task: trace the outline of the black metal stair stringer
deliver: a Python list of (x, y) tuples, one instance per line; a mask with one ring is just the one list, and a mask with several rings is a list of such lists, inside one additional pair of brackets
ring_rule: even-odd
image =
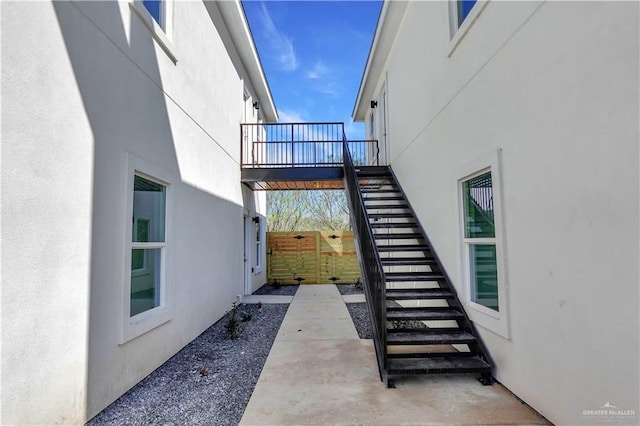
[[(374, 345), (380, 378), (389, 387), (387, 369), (387, 329), (386, 306), (387, 302), (386, 293), (386, 280), (379, 253), (375, 246), (374, 232), (370, 225), (364, 200), (360, 180), (345, 139), (343, 146), (343, 160), (345, 188), (350, 212), (350, 218), (353, 230), (354, 239), (363, 281), (367, 306), (371, 323)], [(377, 175), (381, 169), (384, 173), (386, 168), (367, 168), (368, 173), (363, 173), (362, 180), (367, 180), (368, 174)]]
[[(387, 300), (386, 316), (387, 324), (393, 324), (387, 331), (387, 350), (385, 364), (387, 383), (391, 387), (392, 376), (423, 374), (480, 373), (481, 383), (491, 383), (494, 364), (473, 324), (468, 317), (446, 272), (416, 216), (410, 203), (391, 168), (384, 170), (377, 168), (376, 172), (363, 173), (363, 177), (370, 179), (369, 184), (359, 194), (363, 199), (362, 205), (366, 207), (369, 228), (373, 234), (385, 281), (385, 296)], [(457, 326), (443, 329), (427, 327), (428, 321), (446, 321)], [(429, 267), (430, 272), (390, 271), (395, 267), (409, 267)], [(422, 282), (428, 285), (424, 288), (401, 289), (396, 287), (406, 284)], [(441, 302), (439, 307), (410, 307), (417, 302)], [(462, 345), (467, 351), (460, 351), (452, 345)], [(406, 307), (397, 302), (404, 301)]]

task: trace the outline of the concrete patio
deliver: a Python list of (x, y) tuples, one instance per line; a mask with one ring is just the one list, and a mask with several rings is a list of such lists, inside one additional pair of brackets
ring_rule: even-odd
[(396, 382), (397, 388), (388, 390), (380, 380), (372, 341), (359, 339), (343, 299), (335, 285), (306, 285), (299, 288), (289, 308), (241, 421), (242, 425), (345, 424), (528, 424), (549, 424), (546, 420), (514, 397), (502, 385), (483, 386), (473, 376), (450, 376), (410, 377)]

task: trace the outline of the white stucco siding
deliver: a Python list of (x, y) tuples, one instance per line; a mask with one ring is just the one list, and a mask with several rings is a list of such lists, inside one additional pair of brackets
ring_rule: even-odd
[(93, 148), (92, 133), (68, 59), (64, 53), (64, 45), (51, 4), (1, 2), (2, 51), (2, 208), (2, 297), (2, 361), (1, 368), (2, 424), (75, 424), (82, 423), (86, 405), (89, 286), (91, 248)]
[(600, 409), (606, 402), (638, 412), (638, 323), (638, 276), (639, 114), (638, 3), (554, 2), (543, 3), (490, 2), (449, 58), (447, 7), (444, 3), (410, 3), (386, 65), (389, 105), (389, 137), (392, 166), (460, 293), (464, 295), (461, 259), (457, 182), (477, 160), (500, 155), (503, 225), (510, 333), (509, 340), (481, 327), (481, 333), (497, 365), (497, 379), (556, 424), (583, 424), (593, 422), (582, 411)]
[[(151, 32), (130, 5), (125, 1), (116, 8), (97, 2), (77, 2), (76, 6), (95, 27), (106, 33), (113, 55), (117, 56), (116, 64), (128, 62), (137, 70), (126, 70), (145, 76), (148, 84), (156, 85), (158, 95), (165, 94), (164, 105), (169, 114), (178, 116), (184, 123), (180, 131), (186, 130), (192, 133), (191, 137), (181, 134), (185, 143), (178, 143), (175, 148), (183, 181), (219, 195), (237, 203), (243, 203), (239, 193), (239, 166), (219, 170), (218, 176), (229, 180), (225, 183), (210, 179), (213, 168), (202, 167), (202, 164), (213, 164), (197, 157), (196, 153), (218, 157), (226, 155), (227, 161), (220, 162), (221, 167), (238, 159), (240, 150), (238, 128), (243, 116), (242, 96), (244, 88), (241, 77), (242, 71), (237, 69), (226, 47), (233, 48), (222, 19), (215, 5), (202, 2), (173, 2), (173, 20), (169, 24), (172, 29), (172, 51), (178, 62), (174, 63), (159, 44), (150, 37)], [(214, 150), (191, 149), (191, 143), (197, 144), (199, 140), (209, 145), (215, 145)], [(112, 16), (113, 20), (105, 20), (105, 16)], [(192, 159), (199, 160), (196, 165)], [(117, 16), (116, 9), (122, 14)]]
[[(2, 118), (3, 132), (2, 155), (2, 300), (3, 306), (2, 423), (80, 424), (98, 413), (221, 317), (243, 291), (243, 212), (265, 215), (264, 196), (244, 191), (240, 183), (239, 148), (239, 124), (244, 120), (244, 92), (254, 90), (236, 53), (219, 15), (209, 13), (203, 2), (174, 2), (171, 45), (177, 64), (158, 44), (128, 2), (2, 3)], [(166, 280), (169, 312), (168, 321), (136, 337), (123, 336), (123, 323), (128, 320), (127, 268), (133, 173), (134, 169), (167, 184)]]
[[(128, 119), (131, 126), (117, 138), (121, 146), (105, 145), (105, 180), (112, 174), (111, 167), (120, 167), (125, 178), (127, 173), (126, 152), (130, 153), (167, 172), (172, 194), (169, 208), (173, 209), (168, 238), (170, 296), (172, 300), (172, 313), (170, 322), (118, 346), (122, 306), (120, 294), (107, 289), (112, 303), (103, 303), (104, 299), (97, 293), (92, 305), (88, 418), (94, 415), (220, 318), (239, 294), (243, 294), (242, 257), (242, 221), (243, 201), (240, 183), (239, 152), (239, 124), (242, 120), (244, 85), (202, 2), (175, 3), (173, 18), (175, 54), (179, 62), (175, 65), (164, 57), (164, 52), (151, 40), (135, 14), (131, 15), (131, 45), (137, 36), (149, 44), (148, 60), (142, 57), (143, 51), (138, 52), (135, 64), (112, 45), (95, 54), (111, 54), (116, 67), (125, 71), (113, 81), (113, 86), (130, 84), (140, 92), (134, 99), (153, 99), (151, 112), (142, 104), (136, 112), (137, 120)], [(122, 177), (104, 186), (104, 199), (118, 199), (116, 203), (103, 206), (117, 217), (126, 202)], [(118, 267), (97, 276), (93, 286), (108, 288), (111, 282), (121, 283), (124, 267), (122, 252), (117, 251), (113, 261)], [(111, 242), (103, 247), (125, 248), (125, 234), (105, 235)], [(124, 221), (116, 219), (112, 224), (115, 229), (124, 229)], [(137, 127), (139, 119), (145, 120), (146, 126)], [(160, 87), (154, 77), (154, 72), (159, 76)], [(125, 113), (131, 112), (123, 105)]]

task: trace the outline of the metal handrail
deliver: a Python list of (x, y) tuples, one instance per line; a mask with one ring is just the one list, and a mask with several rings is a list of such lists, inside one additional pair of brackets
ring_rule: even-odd
[[(343, 167), (343, 157), (342, 146), (345, 133), (343, 123), (272, 123), (266, 124), (249, 123), (241, 125), (241, 168), (281, 168), (304, 167)], [(379, 153), (378, 140), (354, 140), (347, 142), (353, 160), (359, 165), (378, 165)]]
[(386, 304), (386, 279), (380, 258), (374, 242), (374, 235), (367, 216), (363, 198), (355, 166), (345, 137), (343, 147), (345, 186), (351, 214), (352, 226), (354, 233), (354, 238), (365, 289), (366, 299), (372, 326), (376, 355), (380, 377), (384, 383), (388, 385), (387, 366), (387, 356), (386, 349), (387, 345)]

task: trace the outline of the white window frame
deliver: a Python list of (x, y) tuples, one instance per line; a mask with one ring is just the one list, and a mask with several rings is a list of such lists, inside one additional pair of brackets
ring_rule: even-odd
[(254, 273), (258, 274), (262, 272), (262, 268), (263, 260), (262, 262), (263, 244), (263, 239), (264, 241), (263, 232), (262, 219), (260, 216), (256, 216), (258, 222), (254, 221), (254, 240), (255, 258)]
[[(459, 178), (456, 182), (458, 203), (460, 242), (460, 267), (463, 289), (461, 293), (463, 297), (463, 303), (470, 318), (473, 322), (505, 338), (510, 338), (508, 283), (506, 263), (503, 223), (500, 156), (502, 149), (498, 150), (464, 166), (458, 173)], [(482, 174), (491, 171), (495, 230), (495, 238), (465, 238), (465, 222), (463, 182)], [(469, 252), (469, 244), (495, 244), (498, 281), (498, 300), (499, 312), (472, 301), (471, 294), (472, 288)]]
[[(149, 273), (148, 254), (145, 250), (143, 260), (143, 264), (142, 268), (136, 269), (132, 269), (131, 274), (133, 276), (141, 276)], [(137, 230), (139, 222), (144, 221), (148, 224), (150, 224), (150, 219), (142, 217), (134, 217), (132, 227), (133, 225), (132, 231)], [(132, 249), (139, 248), (137, 247), (132, 247)], [(131, 243), (134, 244), (136, 243)]]
[(478, 0), (474, 6), (460, 26), (458, 24), (458, 11), (457, 0), (449, 0), (448, 4), (449, 12), (449, 19), (450, 41), (447, 56), (450, 57), (464, 38), (469, 30), (473, 25), (490, 1), (491, 0)]
[(163, 5), (162, 9), (163, 15), (161, 20), (163, 25), (159, 25), (144, 5), (142, 0), (130, 0), (129, 4), (131, 9), (139, 18), (151, 33), (154, 39), (174, 64), (178, 62), (175, 47), (173, 43), (173, 28), (174, 0), (163, 0)]
[[(123, 344), (134, 339), (139, 336), (150, 331), (171, 320), (173, 315), (172, 303), (173, 299), (170, 268), (172, 208), (173, 192), (171, 184), (173, 179), (171, 174), (156, 166), (151, 164), (130, 153), (127, 160), (128, 165), (126, 191), (126, 223), (121, 305), (121, 334), (119, 343)], [(137, 243), (132, 241), (132, 232), (134, 224), (133, 215), (134, 181), (136, 175), (165, 186), (165, 235), (164, 242)], [(132, 317), (130, 315), (132, 270), (131, 265), (132, 248), (161, 249), (160, 282), (160, 298), (159, 305)]]

